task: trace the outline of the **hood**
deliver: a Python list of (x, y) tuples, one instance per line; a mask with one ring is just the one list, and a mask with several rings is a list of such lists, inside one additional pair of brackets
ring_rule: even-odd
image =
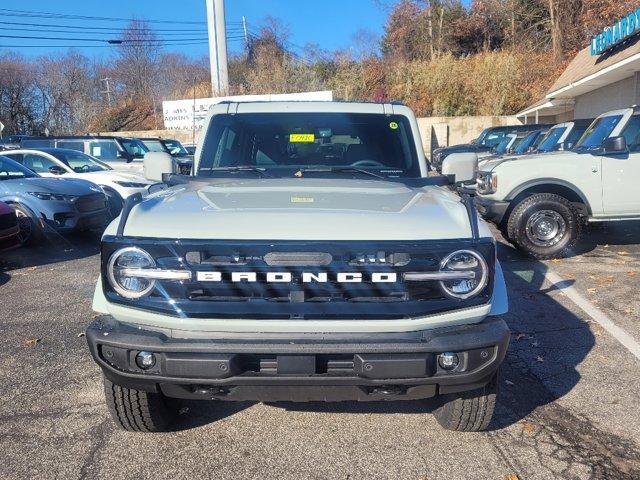
[(573, 152), (566, 151), (557, 152), (537, 153), (514, 156), (510, 156), (486, 160), (479, 164), (479, 169), (482, 171), (491, 171), (501, 164), (506, 162), (521, 161), (548, 160), (553, 161), (554, 158), (570, 155), (578, 155)]
[[(131, 211), (124, 233), (128, 236), (193, 239), (328, 240), (415, 240), (461, 238), (469, 238), (471, 233), (466, 209), (457, 196), (442, 187), (411, 188), (394, 182), (341, 179), (223, 179), (177, 186), (150, 196)], [(116, 227), (112, 224), (109, 233)]]
[(100, 187), (86, 180), (75, 178), (55, 178), (34, 177), (30, 178), (7, 180), (0, 181), (0, 186), (3, 185), (10, 190), (25, 192), (41, 192), (71, 195), (85, 195), (89, 194), (102, 193)]

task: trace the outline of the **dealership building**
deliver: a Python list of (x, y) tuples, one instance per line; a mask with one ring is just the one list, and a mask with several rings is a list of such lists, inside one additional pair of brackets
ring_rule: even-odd
[(517, 117), (524, 123), (558, 123), (574, 119), (593, 118), (607, 111), (640, 104), (640, 8), (593, 38), (590, 46), (580, 51), (550, 88), (545, 98), (518, 113)]

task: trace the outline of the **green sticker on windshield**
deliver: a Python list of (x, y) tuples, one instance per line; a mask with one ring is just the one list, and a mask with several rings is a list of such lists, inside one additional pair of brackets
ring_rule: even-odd
[(394, 130), (398, 129), (398, 123), (396, 122), (391, 122), (389, 125), (390, 128)]

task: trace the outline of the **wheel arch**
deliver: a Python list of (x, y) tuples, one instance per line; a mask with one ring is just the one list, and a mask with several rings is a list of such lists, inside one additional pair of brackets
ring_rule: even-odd
[(585, 194), (577, 187), (573, 184), (563, 180), (552, 178), (542, 178), (522, 184), (510, 192), (506, 199), (510, 202), (510, 206), (505, 215), (506, 218), (520, 201), (533, 194), (540, 193), (549, 193), (559, 195), (573, 203), (585, 206), (580, 213), (586, 216), (592, 215), (592, 208)]

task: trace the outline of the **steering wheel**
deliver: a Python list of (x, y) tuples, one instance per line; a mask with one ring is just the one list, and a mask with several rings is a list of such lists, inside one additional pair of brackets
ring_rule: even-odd
[(374, 160), (361, 160), (349, 165), (352, 167), (360, 168), (361, 167), (371, 167), (376, 168), (379, 167), (384, 169), (385, 165), (381, 163)]
[(85, 164), (81, 166), (80, 169), (81, 172), (88, 171), (90, 170), (90, 166), (87, 164)]

